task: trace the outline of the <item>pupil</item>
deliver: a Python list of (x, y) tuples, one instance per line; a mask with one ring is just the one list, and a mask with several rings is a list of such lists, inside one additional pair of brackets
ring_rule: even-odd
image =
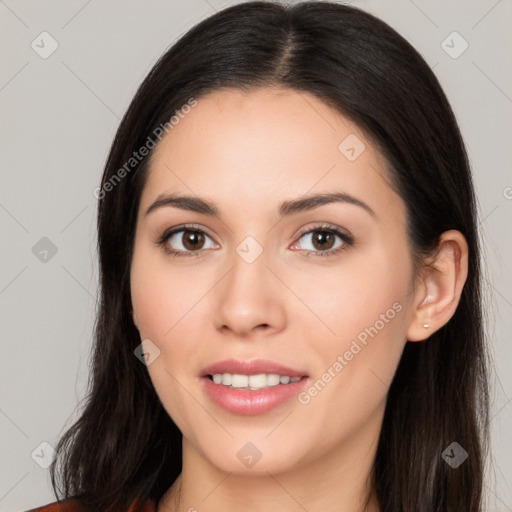
[(185, 235), (185, 240), (184, 244), (187, 249), (196, 249), (199, 244), (200, 246), (202, 236), (199, 232), (188, 231), (186, 237)]
[(325, 249), (325, 245), (330, 241), (332, 242), (332, 234), (326, 231), (319, 231), (316, 233), (318, 233), (316, 237), (312, 237), (315, 245), (315, 247), (319, 241), (319, 244), (321, 249)]

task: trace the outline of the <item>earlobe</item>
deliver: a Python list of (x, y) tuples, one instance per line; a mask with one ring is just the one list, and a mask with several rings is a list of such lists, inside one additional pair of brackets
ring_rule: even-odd
[(423, 341), (447, 323), (453, 315), (458, 305), (467, 276), (468, 270), (468, 247), (465, 238), (459, 231), (451, 230), (441, 235), (437, 250), (430, 261), (426, 263), (422, 280), (422, 285), (417, 288), (414, 311), (411, 317), (407, 333), (407, 341)]

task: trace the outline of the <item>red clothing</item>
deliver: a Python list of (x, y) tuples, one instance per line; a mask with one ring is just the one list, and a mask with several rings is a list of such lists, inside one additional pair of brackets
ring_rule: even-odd
[[(75, 500), (70, 499), (62, 502), (54, 502), (38, 508), (32, 509), (26, 512), (80, 512), (83, 510)], [(128, 509), (119, 510), (118, 512), (156, 512), (156, 507), (154, 501), (148, 500), (142, 503), (135, 501), (130, 505)]]

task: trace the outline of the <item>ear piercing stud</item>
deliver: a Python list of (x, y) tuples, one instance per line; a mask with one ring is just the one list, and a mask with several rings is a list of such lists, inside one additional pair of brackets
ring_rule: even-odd
[(429, 328), (429, 324), (428, 323), (424, 323), (423, 326), (425, 328)]

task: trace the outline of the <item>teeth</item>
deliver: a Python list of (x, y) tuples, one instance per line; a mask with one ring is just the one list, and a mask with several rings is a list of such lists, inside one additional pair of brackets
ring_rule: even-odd
[[(232, 375), (228, 375), (228, 377), (227, 381), (230, 381), (232, 387), (237, 388), (247, 387), (249, 383), (249, 377), (246, 375), (239, 375), (236, 374)], [(223, 385), (225, 381), (226, 374), (224, 374), (223, 379)]]
[(212, 377), (214, 383), (235, 388), (242, 388), (255, 390), (275, 386), (281, 384), (287, 384), (296, 382), (300, 380), (300, 377), (281, 376), (277, 374), (268, 374), (246, 375), (223, 373), (225, 374), (214, 374)]

